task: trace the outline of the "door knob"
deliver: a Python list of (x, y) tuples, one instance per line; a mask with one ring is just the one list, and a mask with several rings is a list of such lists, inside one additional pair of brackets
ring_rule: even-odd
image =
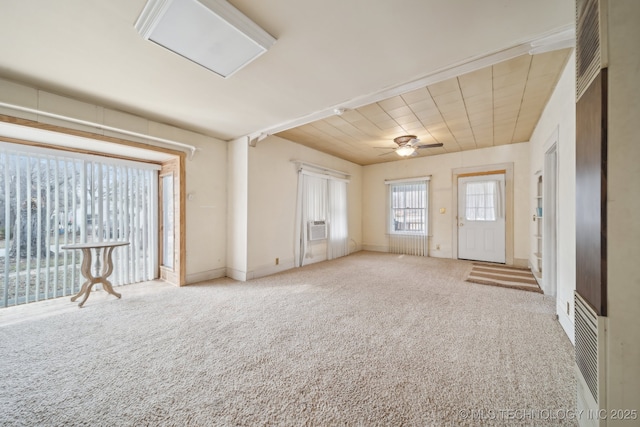
[(460, 227), (464, 226), (464, 223), (460, 223), (459, 225)]

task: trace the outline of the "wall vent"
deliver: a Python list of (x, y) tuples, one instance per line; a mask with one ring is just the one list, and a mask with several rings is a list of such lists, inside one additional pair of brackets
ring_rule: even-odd
[(308, 221), (308, 240), (311, 241), (324, 240), (327, 236), (327, 227), (325, 221)]
[[(576, 373), (578, 385), (578, 396), (577, 409), (593, 414), (606, 407), (604, 387), (606, 383), (605, 378), (606, 332), (606, 317), (598, 316), (596, 312), (580, 294), (575, 292), (575, 304), (574, 308), (575, 320), (575, 345)], [(606, 420), (592, 420), (589, 425), (606, 425)]]
[(575, 292), (575, 352), (576, 362), (580, 371), (588, 386), (594, 399), (598, 402), (598, 321), (596, 313), (592, 310), (579, 294)]
[(606, 45), (605, 41), (606, 29), (606, 0), (576, 0), (576, 99), (579, 100), (582, 95), (586, 90), (602, 68), (606, 68)]

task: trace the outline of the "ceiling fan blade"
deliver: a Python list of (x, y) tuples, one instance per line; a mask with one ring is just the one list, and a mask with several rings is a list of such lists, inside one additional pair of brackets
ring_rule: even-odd
[(378, 156), (382, 156), (387, 155), (393, 153), (395, 153), (395, 149), (394, 151), (392, 151), (378, 155)]
[(425, 148), (435, 148), (442, 147), (443, 145), (443, 143), (436, 143), (432, 144), (426, 144), (413, 146), (418, 149)]
[(386, 150), (394, 149), (394, 147), (373, 147), (371, 148), (382, 149), (388, 149)]

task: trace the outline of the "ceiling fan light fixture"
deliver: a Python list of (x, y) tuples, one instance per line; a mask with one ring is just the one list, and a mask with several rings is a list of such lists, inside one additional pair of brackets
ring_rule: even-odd
[(415, 135), (405, 135), (394, 138), (394, 142), (400, 146), (403, 146), (415, 140), (417, 141), (417, 136)]
[(395, 150), (396, 154), (397, 154), (402, 157), (407, 157), (412, 155), (416, 150), (416, 148), (412, 146), (408, 145), (405, 145), (401, 146)]

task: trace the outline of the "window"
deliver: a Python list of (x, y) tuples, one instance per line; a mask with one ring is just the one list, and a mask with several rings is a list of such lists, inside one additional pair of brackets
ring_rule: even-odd
[(498, 204), (498, 192), (497, 181), (479, 181), (477, 182), (468, 182), (466, 185), (466, 202), (465, 217), (467, 221), (496, 221), (496, 207)]
[(423, 235), (427, 234), (427, 216), (428, 196), (427, 181), (418, 181), (416, 182), (407, 182), (391, 183), (389, 189), (390, 198), (389, 229), (390, 234), (418, 234)]
[(128, 241), (131, 245), (115, 249), (113, 254), (114, 270), (109, 279), (114, 286), (154, 279), (157, 271), (157, 167), (147, 164), (88, 155), (75, 154), (48, 149), (0, 143), (0, 305), (5, 306), (76, 294), (84, 280), (80, 272), (81, 254), (76, 251), (65, 251), (60, 248), (66, 244), (111, 241)]
[[(314, 250), (318, 256), (321, 252), (326, 253), (326, 259), (332, 259), (348, 255), (349, 251), (348, 243), (349, 239), (347, 205), (347, 190), (348, 178), (344, 178), (314, 171), (315, 167), (310, 165), (305, 168), (301, 166), (299, 170), (298, 197), (296, 212), (296, 224), (295, 239), (296, 243), (294, 248), (296, 268), (308, 262), (308, 258), (313, 258)], [(311, 239), (307, 225), (317, 221), (322, 221), (326, 223), (326, 239)], [(348, 175), (335, 170), (335, 173), (348, 177)]]

